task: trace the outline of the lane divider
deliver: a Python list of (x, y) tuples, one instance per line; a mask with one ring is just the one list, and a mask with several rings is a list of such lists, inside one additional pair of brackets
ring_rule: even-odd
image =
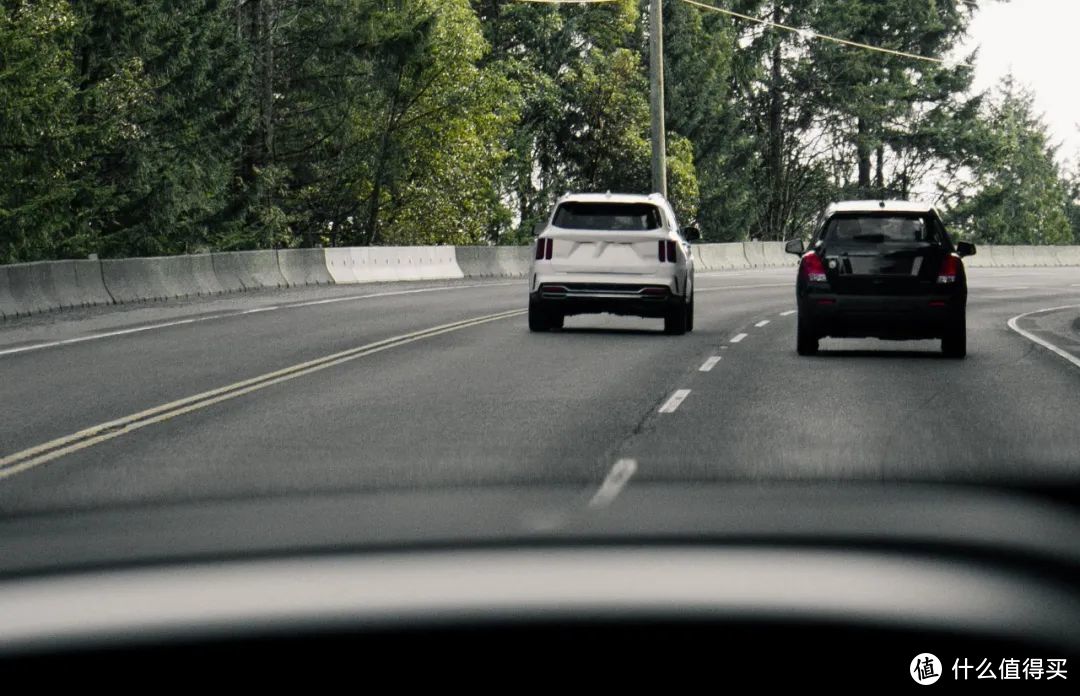
[(1080, 309), (1080, 305), (1069, 305), (1036, 310), (1018, 315), (1009, 319), (1007, 323), (1009, 328), (1026, 338), (1058, 355), (1080, 369), (1080, 358), (1046, 340), (1039, 337), (1034, 334), (1019, 327), (1018, 323), (1020, 320), (1033, 315), (1069, 309)]
[(659, 408), (659, 413), (674, 413), (691, 392), (691, 389), (681, 389), (675, 391), (663, 405)]
[(730, 343), (739, 343), (747, 337), (747, 333), (740, 333), (730, 339)]
[(519, 281), (512, 283), (484, 283), (372, 293), (311, 301), (304, 301), (215, 314), (204, 316), (157, 323), (143, 326), (97, 333), (84, 336), (5, 349), (0, 349), (0, 356), (16, 354), (114, 337), (215, 320), (231, 318), (264, 312), (352, 301), (442, 291), (513, 285), (520, 285)]
[(701, 366), (699, 369), (700, 372), (710, 372), (721, 359), (721, 356), (712, 356), (707, 359)]
[(769, 324), (771, 320), (762, 320), (755, 324), (755, 328), (761, 328)]
[(627, 458), (617, 460), (599, 488), (588, 504), (590, 508), (602, 508), (608, 506), (618, 495), (627, 484), (637, 468), (636, 460)]
[(786, 310), (788, 311), (781, 312), (779, 316), (789, 316), (796, 313), (797, 310)]
[(163, 421), (259, 390), (317, 372), (350, 361), (428, 338), (525, 314), (528, 310), (512, 310), (463, 320), (393, 337), (311, 360), (168, 403), (87, 428), (79, 431), (0, 458), (0, 480), (71, 453)]

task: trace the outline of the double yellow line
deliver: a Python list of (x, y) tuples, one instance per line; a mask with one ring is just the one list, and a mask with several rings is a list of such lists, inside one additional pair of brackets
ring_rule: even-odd
[(259, 390), (373, 354), (428, 338), (524, 314), (526, 310), (514, 310), (486, 315), (393, 337), (315, 359), (171, 402), (81, 430), (76, 432), (0, 458), (0, 480), (74, 452), (78, 451), (154, 424)]

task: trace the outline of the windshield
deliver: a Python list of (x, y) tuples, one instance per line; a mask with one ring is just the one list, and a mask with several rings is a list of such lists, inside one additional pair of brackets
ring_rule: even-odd
[(555, 226), (568, 229), (615, 231), (644, 231), (662, 228), (662, 220), (659, 208), (649, 204), (586, 203), (572, 202), (560, 204), (557, 208), (553, 220)]
[[(681, 511), (680, 496), (788, 485), (958, 488), (1080, 500), (1080, 96), (1076, 78), (1078, 0), (393, 0), (9, 0), (0, 7), (0, 547), (62, 533), (77, 539), (31, 552), (27, 561), (47, 568), (109, 548), (157, 559), (256, 545), (255, 536), (333, 549), (343, 518), (366, 520), (349, 548), (545, 537), (603, 521), (606, 511), (656, 495), (651, 510)], [(207, 510), (202, 531), (169, 515)], [(657, 519), (643, 514), (635, 538), (655, 538)], [(736, 519), (742, 507), (702, 506)], [(0, 577), (15, 556), (0, 550)]]

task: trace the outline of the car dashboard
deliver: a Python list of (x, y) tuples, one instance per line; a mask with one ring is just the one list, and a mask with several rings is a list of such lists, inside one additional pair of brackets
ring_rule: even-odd
[[(7, 674), (106, 675), (208, 670), (249, 680), (293, 674), (402, 676), (398, 665), (403, 656), (424, 666), (408, 680), (458, 673), (472, 663), (561, 675), (576, 673), (613, 680), (715, 676), (724, 664), (768, 677), (769, 683), (838, 684), (876, 688), (918, 685), (906, 674), (912, 657), (927, 652), (939, 656), (946, 672), (959, 660), (1067, 659), (1080, 654), (1080, 597), (1074, 515), (1040, 500), (915, 489), (888, 496), (876, 489), (822, 491), (813, 489), (681, 491), (661, 486), (580, 519), (566, 519), (548, 530), (455, 543), (418, 541), (347, 548), (318, 544), (256, 545), (243, 554), (189, 554), (187, 559), (78, 565), (62, 573), (25, 569), (0, 578), (0, 670)], [(690, 521), (704, 512), (696, 534), (687, 533)], [(809, 671), (836, 662), (828, 677)], [(647, 524), (650, 510), (669, 512)], [(707, 502), (729, 509), (708, 511)]]

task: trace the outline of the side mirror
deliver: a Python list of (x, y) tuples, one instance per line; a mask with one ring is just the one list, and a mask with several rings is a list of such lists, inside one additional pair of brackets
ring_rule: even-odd
[(958, 242), (956, 246), (956, 254), (961, 257), (974, 256), (977, 252), (976, 247), (973, 243), (967, 242)]
[(794, 239), (792, 240), (788, 240), (785, 244), (784, 249), (786, 253), (802, 256), (805, 252), (805, 247), (802, 239)]
[(535, 224), (533, 228), (533, 236), (537, 236), (544, 231), (547, 226), (547, 222), (542, 221)]
[(698, 228), (694, 227), (684, 227), (682, 231), (684, 238), (688, 241), (697, 241), (701, 239), (701, 234)]

